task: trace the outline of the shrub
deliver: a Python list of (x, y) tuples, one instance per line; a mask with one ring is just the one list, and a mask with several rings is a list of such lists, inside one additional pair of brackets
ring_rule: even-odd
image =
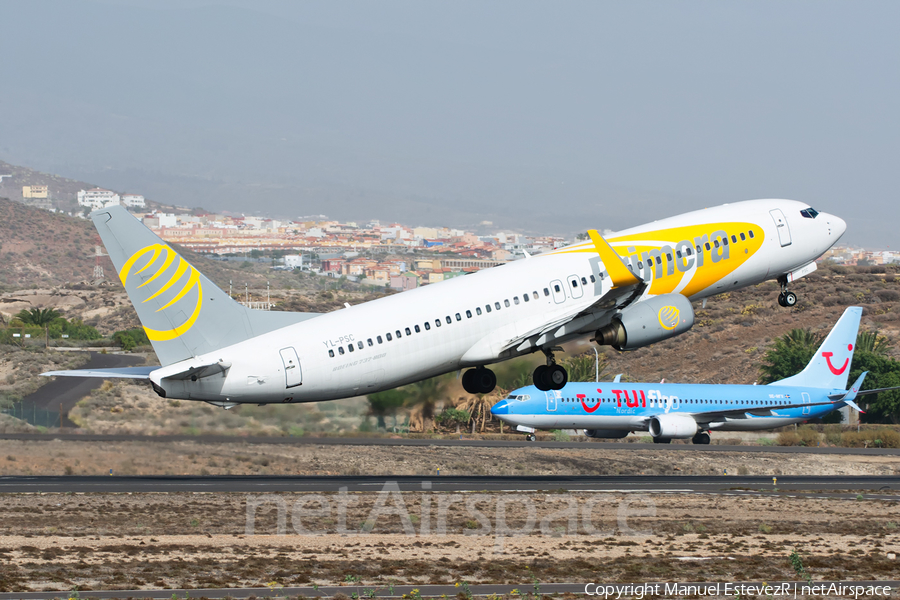
[(840, 425), (835, 424), (831, 424), (825, 426), (824, 430), (826, 442), (831, 445), (840, 446), (842, 441), (841, 438), (841, 429)]
[(819, 433), (809, 426), (802, 426), (796, 431), (800, 439), (800, 445), (810, 447), (818, 446), (820, 439)]
[(772, 532), (772, 527), (767, 524), (763, 523), (759, 525), (758, 530), (759, 532), (764, 534), (768, 534)]
[(779, 433), (777, 439), (777, 445), (782, 446), (797, 446), (801, 445), (801, 438), (799, 434), (792, 430), (788, 430)]
[(758, 438), (758, 442), (760, 446), (771, 446), (775, 445), (775, 441), (773, 439), (765, 437)]
[(864, 430), (857, 432), (852, 431), (846, 432), (841, 435), (841, 444), (846, 447), (867, 447), (900, 448), (900, 433), (891, 429), (884, 428), (875, 430)]

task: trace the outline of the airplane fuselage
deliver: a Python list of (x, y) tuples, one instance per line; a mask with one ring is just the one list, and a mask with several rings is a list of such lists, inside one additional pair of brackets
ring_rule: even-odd
[[(544, 343), (558, 344), (593, 333), (613, 317), (609, 310), (555, 332), (556, 337), (525, 340), (510, 347), (509, 343), (546, 323), (589, 308), (614, 286), (591, 242), (586, 242), (319, 316), (157, 370), (149, 377), (168, 397), (229, 403), (306, 402), (342, 398), (375, 392), (467, 367), (485, 365), (536, 351)], [(805, 268), (837, 241), (845, 227), (841, 220), (821, 212), (817, 218), (802, 217), (803, 203), (785, 200), (756, 200), (711, 208), (664, 219), (605, 236), (632, 271), (648, 283), (640, 300), (672, 292), (694, 300), (755, 284)], [(187, 379), (167, 379), (168, 375), (185, 371), (191, 364), (229, 364), (221, 374)]]

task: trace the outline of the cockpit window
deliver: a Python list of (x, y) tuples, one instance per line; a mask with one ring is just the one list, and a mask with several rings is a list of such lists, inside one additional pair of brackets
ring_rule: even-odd
[(525, 401), (530, 400), (530, 395), (512, 395), (512, 394), (506, 399), (508, 400)]
[(811, 207), (800, 211), (800, 213), (804, 218), (808, 218), (815, 219), (820, 213)]

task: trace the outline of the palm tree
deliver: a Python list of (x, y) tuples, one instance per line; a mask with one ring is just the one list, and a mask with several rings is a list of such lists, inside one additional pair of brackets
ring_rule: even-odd
[(60, 313), (54, 309), (50, 309), (32, 308), (34, 309), (22, 310), (16, 314), (16, 318), (26, 325), (30, 325), (42, 327), (46, 327), (60, 317)]
[(890, 341), (887, 337), (879, 335), (878, 330), (873, 331), (858, 332), (856, 344), (856, 351), (864, 352), (868, 352), (879, 355), (886, 355)]

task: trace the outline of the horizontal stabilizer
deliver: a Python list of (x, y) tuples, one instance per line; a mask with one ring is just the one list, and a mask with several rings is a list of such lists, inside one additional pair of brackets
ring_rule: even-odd
[(88, 369), (53, 371), (42, 373), (41, 376), (59, 376), (93, 378), (114, 378), (137, 379), (148, 379), (151, 372), (160, 368), (159, 366), (145, 366), (141, 367), (111, 368)]

